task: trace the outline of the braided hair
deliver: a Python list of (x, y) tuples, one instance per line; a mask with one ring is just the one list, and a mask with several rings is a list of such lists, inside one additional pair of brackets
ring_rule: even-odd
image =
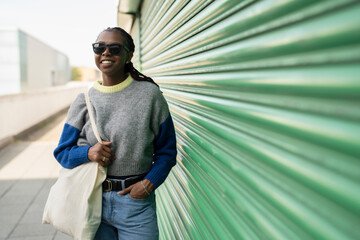
[[(145, 81), (150, 82), (154, 84), (159, 87), (158, 84), (155, 83), (153, 79), (141, 73), (135, 68), (134, 67), (132, 62), (130, 61), (125, 64), (125, 73), (129, 73), (133, 78), (134, 79), (138, 81)], [(119, 27), (108, 27), (107, 29), (103, 30), (103, 32), (108, 31), (108, 32), (115, 31), (119, 32), (125, 39), (127, 44), (126, 44), (129, 49), (130, 52), (134, 52), (135, 48), (134, 42), (130, 34), (129, 34), (123, 29)]]

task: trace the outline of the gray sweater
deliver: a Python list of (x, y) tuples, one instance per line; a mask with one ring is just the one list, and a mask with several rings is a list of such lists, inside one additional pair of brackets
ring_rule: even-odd
[[(175, 132), (166, 101), (158, 87), (152, 83), (133, 80), (130, 75), (126, 80), (116, 86), (102, 86), (100, 82), (96, 82), (88, 92), (93, 109), (95, 121), (102, 139), (113, 143), (111, 147), (116, 157), (108, 168), (108, 175), (119, 176), (137, 175), (149, 172), (152, 168), (152, 163), (160, 159), (158, 165), (147, 178), (157, 186), (166, 179), (159, 175), (167, 175), (176, 161), (176, 147)], [(61, 139), (57, 148), (54, 152), (55, 158), (65, 167), (71, 168), (88, 161), (87, 152), (89, 147), (97, 143), (95, 136), (92, 129), (86, 106), (84, 94), (79, 94), (75, 101), (71, 105)]]

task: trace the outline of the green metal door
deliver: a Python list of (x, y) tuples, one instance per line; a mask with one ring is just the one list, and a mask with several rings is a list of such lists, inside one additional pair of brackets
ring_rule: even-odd
[(169, 104), (177, 132), (178, 148), (178, 163), (167, 180), (157, 191), (158, 215), (161, 239), (339, 239), (360, 239), (360, 32), (360, 1), (350, 0), (337, 0), (317, 1), (313, 0), (227, 1), (195, 1), (147, 0), (142, 3), (140, 18), (136, 21), (131, 33), (139, 44), (135, 59), (142, 71), (159, 83)]

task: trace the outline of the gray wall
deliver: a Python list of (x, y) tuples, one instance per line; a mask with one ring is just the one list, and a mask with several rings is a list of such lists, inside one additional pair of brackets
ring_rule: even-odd
[(1, 52), (0, 63), (0, 85), (1, 83), (0, 95), (24, 92), (66, 84), (70, 79), (70, 69), (68, 57), (35, 38), (15, 28), (9, 28), (7, 29), (0, 29), (0, 48)]
[(6, 94), (17, 93), (21, 91), (21, 85), (20, 62), (20, 55), (19, 40), (18, 31), (10, 29), (2, 29), (0, 32), (0, 83), (0, 95)]

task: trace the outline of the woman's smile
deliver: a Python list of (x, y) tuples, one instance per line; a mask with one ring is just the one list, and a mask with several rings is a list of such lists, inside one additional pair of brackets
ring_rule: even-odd
[(102, 60), (101, 63), (104, 64), (111, 64), (115, 62), (111, 60), (110, 60)]
[(103, 60), (99, 62), (101, 63), (100, 64), (101, 66), (107, 68), (105, 67), (110, 67), (116, 62), (113, 60)]

